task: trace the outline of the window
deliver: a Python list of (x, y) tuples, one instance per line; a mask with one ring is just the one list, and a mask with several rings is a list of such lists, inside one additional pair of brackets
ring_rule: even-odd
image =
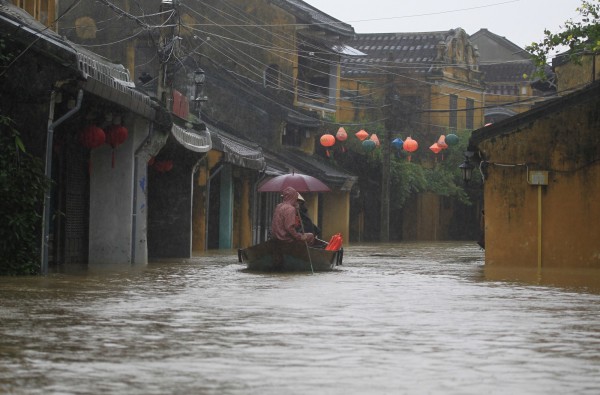
[(458, 100), (458, 96), (456, 95), (450, 95), (450, 102), (449, 123), (449, 127), (454, 130), (457, 130), (457, 118)]
[(303, 139), (304, 139), (306, 134), (304, 129), (292, 124), (287, 124), (283, 131), (282, 136), (282, 145), (290, 146), (295, 147), (301, 147)]
[(270, 64), (266, 69), (264, 75), (264, 86), (268, 88), (280, 88), (280, 75), (279, 66), (274, 64)]
[(55, 15), (55, 0), (13, 0), (12, 2), (18, 7), (23, 9), (33, 16), (37, 20), (42, 23), (46, 26), (52, 25), (55, 21), (54, 15)]
[(472, 99), (466, 99), (466, 129), (472, 130), (474, 127), (474, 100)]

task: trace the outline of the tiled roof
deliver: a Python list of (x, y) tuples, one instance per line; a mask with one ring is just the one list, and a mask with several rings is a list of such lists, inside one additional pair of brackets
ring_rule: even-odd
[(366, 74), (368, 68), (361, 65), (386, 64), (390, 54), (393, 58), (395, 65), (400, 67), (404, 64), (410, 67), (412, 71), (427, 72), (436, 59), (438, 52), (437, 44), (444, 43), (449, 36), (455, 35), (455, 29), (445, 31), (397, 33), (381, 33), (359, 34), (346, 43), (367, 55), (364, 57), (345, 59), (344, 74)]
[(301, 21), (311, 24), (316, 24), (319, 28), (332, 33), (341, 35), (346, 37), (350, 37), (354, 35), (354, 28), (350, 25), (334, 18), (301, 0), (271, 0), (272, 3), (286, 10), (295, 16)]
[(531, 83), (535, 79), (535, 73), (536, 69), (532, 62), (528, 61), (522, 61), (518, 62), (493, 64), (481, 64), (480, 69), (484, 74), (483, 80), (486, 85), (486, 93), (508, 95), (518, 95), (521, 84), (526, 83)]

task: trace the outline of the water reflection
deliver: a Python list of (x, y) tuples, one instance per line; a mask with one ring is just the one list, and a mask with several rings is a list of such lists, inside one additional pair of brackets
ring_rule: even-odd
[(437, 393), (442, 394), (519, 393), (536, 394), (559, 393), (597, 394), (600, 388), (597, 377), (600, 366), (600, 294), (588, 286), (550, 286), (539, 281), (489, 281), (484, 267), (482, 251), (469, 243), (407, 243), (398, 245), (354, 246), (346, 249), (344, 265), (336, 272), (311, 274), (259, 274), (246, 272), (234, 253), (199, 257), (181, 262), (156, 262), (145, 268), (119, 271), (95, 270), (52, 274), (44, 278), (0, 278), (0, 393), (122, 394), (307, 394), (344, 394)]

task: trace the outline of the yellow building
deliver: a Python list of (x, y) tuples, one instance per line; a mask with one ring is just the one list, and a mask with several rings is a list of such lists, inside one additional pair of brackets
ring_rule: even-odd
[(474, 132), (469, 147), (479, 156), (484, 179), (485, 225), (485, 252), (486, 272), (496, 275), (500, 269), (530, 269), (539, 274), (548, 273), (548, 269), (600, 268), (600, 221), (600, 204), (597, 197), (600, 192), (600, 122), (597, 109), (600, 104), (600, 83), (594, 82), (584, 88), (545, 103), (529, 111), (504, 120)]
[[(429, 168), (434, 167), (438, 157), (428, 149), (441, 135), (479, 128), (484, 124), (485, 93), (479, 63), (479, 54), (463, 29), (458, 28), (445, 31), (423, 32), (358, 34), (347, 44), (367, 55), (347, 59), (342, 67), (341, 96), (337, 119), (341, 124), (358, 125), (372, 125), (379, 121), (391, 129), (392, 138), (409, 136), (418, 141), (419, 149), (412, 155), (412, 161)], [(452, 202), (432, 193), (422, 193), (407, 202), (403, 216), (402, 239), (407, 240), (442, 240), (450, 238), (450, 219), (455, 211)], [(400, 218), (390, 218), (395, 223), (402, 222)], [(382, 146), (390, 143), (382, 140)]]
[(536, 67), (529, 53), (504, 37), (499, 36), (486, 29), (481, 29), (469, 37), (472, 44), (476, 47), (479, 54), (479, 67), (483, 75), (482, 79), (485, 85), (484, 105), (485, 109), (485, 124), (493, 123), (528, 110), (550, 97), (556, 94), (555, 77), (548, 66), (546, 73), (546, 78), (543, 82), (536, 74)]

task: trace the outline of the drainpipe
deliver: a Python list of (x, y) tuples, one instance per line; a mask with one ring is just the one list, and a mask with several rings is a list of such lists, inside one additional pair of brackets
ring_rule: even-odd
[[(133, 183), (134, 181), (133, 190), (133, 200), (132, 223), (132, 234), (131, 238), (132, 242), (131, 247), (131, 264), (134, 265), (136, 256), (137, 221), (137, 217), (138, 177), (138, 155), (142, 149), (147, 143), (151, 138), (153, 134), (153, 129), (154, 123), (150, 123), (148, 133), (144, 140), (141, 142), (134, 152), (134, 166)], [(147, 174), (146, 176), (146, 189), (147, 187)]]
[(205, 205), (205, 251), (209, 250), (208, 249), (208, 235), (209, 221), (210, 199), (210, 188), (211, 182), (214, 177), (219, 174), (223, 167), (222, 163), (220, 163), (213, 173), (209, 175), (207, 182), (206, 192)]
[[(78, 111), (80, 110), (84, 91), (80, 89), (78, 93), (76, 106), (54, 122), (54, 114), (56, 98), (56, 89), (51, 92), (47, 133), (46, 155), (45, 168), (45, 175), (47, 179), (52, 180), (52, 163), (53, 139), (54, 129)], [(41, 273), (44, 275), (48, 273), (48, 251), (50, 220), (50, 213), (51, 187), (46, 188), (43, 208), (42, 227), (43, 231), (42, 238), (41, 265)]]

